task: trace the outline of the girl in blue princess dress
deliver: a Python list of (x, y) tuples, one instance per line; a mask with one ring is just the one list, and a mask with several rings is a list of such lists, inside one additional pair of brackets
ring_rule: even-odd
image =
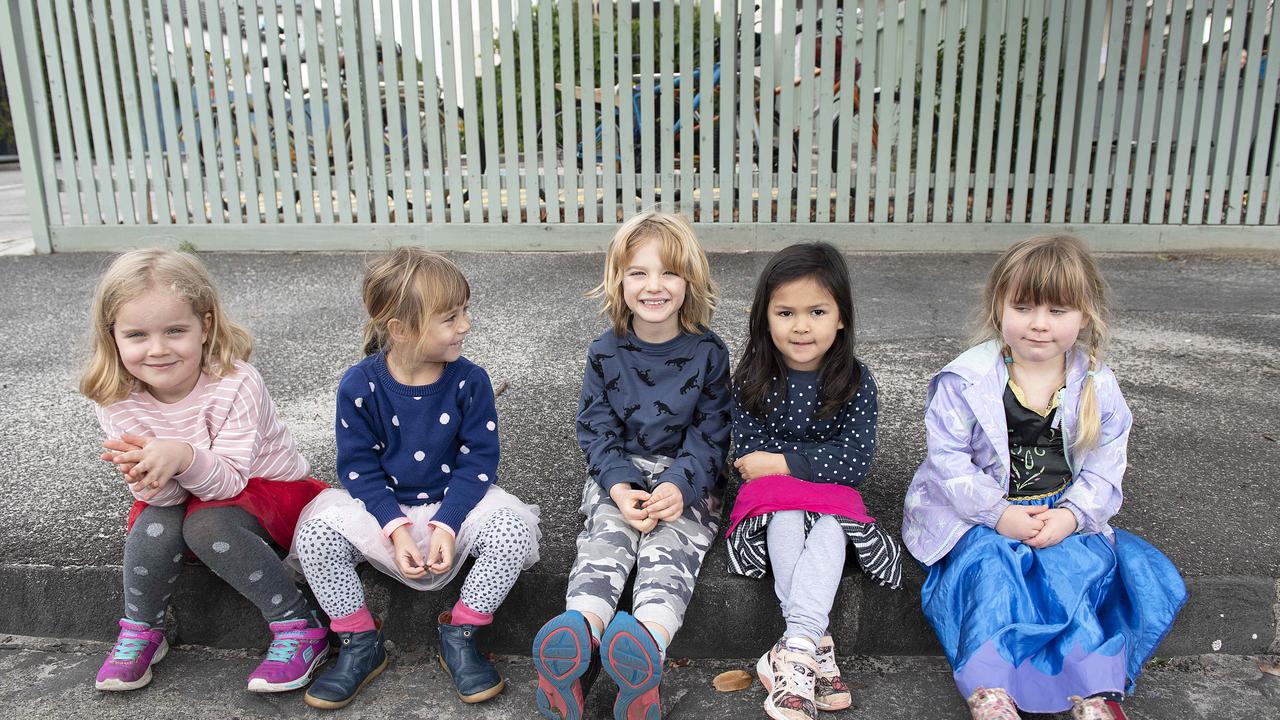
[(954, 359), (929, 384), (926, 414), (928, 454), (914, 476), (905, 501), (903, 539), (910, 552), (929, 569), (922, 591), (922, 609), (938, 636), (975, 720), (1018, 720), (1018, 709), (1038, 713), (1070, 711), (1077, 720), (1123, 720), (1120, 701), (1169, 629), (1186, 598), (1185, 585), (1171, 561), (1141, 538), (1108, 525), (1121, 503), (1131, 415), (1112, 371), (1101, 362), (1108, 332), (1104, 282), (1082, 243), (1072, 236), (1037, 236), (1014, 244), (998, 259), (984, 289), (983, 330), (987, 340)]

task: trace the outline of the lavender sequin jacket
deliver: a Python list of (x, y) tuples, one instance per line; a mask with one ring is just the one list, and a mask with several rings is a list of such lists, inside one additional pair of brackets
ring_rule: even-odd
[[(910, 553), (928, 566), (945, 556), (969, 528), (980, 523), (993, 529), (1008, 504), (1009, 465), (1008, 434), (1002, 398), (1008, 377), (999, 342), (994, 340), (969, 349), (945, 367), (930, 382), (926, 402), (927, 457), (915, 473), (905, 498), (902, 537)], [(1087, 372), (1087, 355), (1075, 349), (1068, 354), (1066, 379), (1060, 400), (1062, 424), (1073, 481), (1056, 507), (1069, 508), (1077, 518), (1078, 532), (1113, 534), (1108, 523), (1122, 502), (1122, 480), (1127, 463), (1127, 440), (1133, 419), (1112, 371), (1105, 365), (1090, 376)], [(1081, 391), (1086, 380), (1094, 381), (1100, 410), (1101, 428), (1098, 446), (1077, 458), (1071, 451)]]

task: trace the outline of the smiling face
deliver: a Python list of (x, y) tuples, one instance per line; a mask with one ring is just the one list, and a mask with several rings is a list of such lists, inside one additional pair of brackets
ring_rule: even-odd
[(187, 396), (195, 386), (202, 370), (203, 350), (211, 317), (208, 313), (202, 318), (196, 315), (190, 303), (180, 299), (171, 292), (153, 288), (143, 295), (122, 305), (116, 315), (112, 329), (112, 333), (122, 364), (158, 400), (165, 403), (177, 402)]
[(827, 290), (812, 278), (802, 278), (779, 285), (773, 292), (768, 303), (768, 320), (770, 337), (790, 370), (815, 371), (836, 339), (837, 332), (845, 327), (834, 298)]
[(1075, 345), (1081, 332), (1087, 325), (1081, 310), (1060, 305), (1014, 300), (1006, 297), (1001, 313), (1000, 328), (1003, 341), (1009, 347), (1015, 362), (1030, 366), (1051, 362), (1061, 362), (1061, 357)]
[(663, 262), (660, 241), (653, 237), (640, 243), (627, 261), (623, 274), (623, 299), (632, 314), (632, 328), (638, 338), (647, 342), (664, 342), (675, 337), (680, 332), (679, 312), (685, 298), (687, 282)]
[(430, 315), (417, 343), (418, 358), (419, 362), (435, 362), (446, 363), (456, 361), (461, 355), (466, 337), (472, 327), (468, 307), (463, 305)]

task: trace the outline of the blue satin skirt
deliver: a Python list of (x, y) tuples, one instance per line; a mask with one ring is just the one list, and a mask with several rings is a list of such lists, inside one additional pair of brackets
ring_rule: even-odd
[(967, 698), (978, 687), (1004, 687), (1021, 710), (1040, 713), (1061, 712), (1070, 708), (1069, 696), (1131, 691), (1144, 663), (1152, 656), (1186, 599), (1186, 586), (1173, 564), (1158, 550), (1132, 533), (1115, 530), (1115, 543), (1098, 534), (1070, 536), (1055, 546), (1039, 550), (1005, 537), (982, 525), (971, 528), (948, 554), (932, 566), (922, 589), (922, 609), (944, 648), (960, 692)]

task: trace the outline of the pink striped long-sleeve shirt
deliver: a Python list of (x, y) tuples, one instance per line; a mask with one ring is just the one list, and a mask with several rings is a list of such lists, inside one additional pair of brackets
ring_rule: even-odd
[(275, 407), (257, 370), (247, 363), (237, 361), (234, 374), (222, 379), (203, 373), (187, 398), (172, 404), (161, 403), (144, 390), (136, 390), (124, 399), (96, 409), (99, 421), (108, 438), (120, 438), (124, 433), (190, 443), (194, 453), (192, 464), (147, 502), (152, 505), (167, 506), (182, 504), (192, 495), (204, 500), (219, 500), (234, 497), (242, 491), (251, 477), (290, 481), (305, 478), (309, 473), (309, 464), (298, 451), (290, 431), (277, 417)]

